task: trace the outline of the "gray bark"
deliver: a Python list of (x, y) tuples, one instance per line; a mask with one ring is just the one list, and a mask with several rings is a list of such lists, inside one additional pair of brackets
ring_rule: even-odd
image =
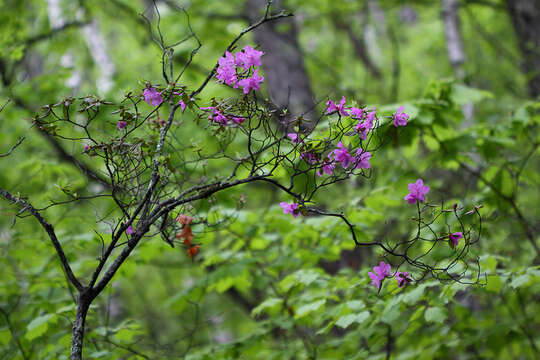
[[(111, 89), (113, 85), (112, 77), (114, 76), (115, 67), (107, 51), (105, 40), (99, 29), (98, 23), (94, 20), (83, 27), (83, 37), (86, 43), (90, 53), (95, 63), (99, 70), (99, 75), (97, 84), (98, 92), (103, 95)], [(49, 22), (52, 29), (56, 29), (60, 28), (66, 24), (60, 0), (47, 0)], [(75, 90), (80, 87), (82, 80), (82, 76), (81, 71), (77, 69), (73, 69), (71, 77), (67, 81), (67, 85), (71, 88)], [(68, 68), (74, 68), (75, 62), (75, 58), (72, 51), (69, 51), (61, 57), (61, 66)]]
[(85, 325), (86, 318), (91, 301), (91, 298), (88, 298), (82, 294), (80, 294), (78, 300), (76, 317), (74, 322), (72, 331), (71, 348), (70, 360), (82, 360), (83, 344)]
[[(375, 78), (379, 79), (381, 78), (381, 74), (376, 64), (374, 64), (369, 56), (364, 39), (365, 38), (359, 37), (348, 21), (339, 17), (337, 15), (332, 18), (335, 27), (339, 30), (344, 31), (347, 35), (353, 47), (354, 53), (357, 58), (360, 59), (366, 68)], [(364, 17), (364, 14), (359, 15)]]
[(463, 43), (460, 26), (460, 21), (458, 12), (459, 6), (459, 0), (442, 0), (442, 15), (444, 26), (446, 41), (448, 56), (450, 62), (458, 79), (463, 80), (465, 76), (465, 72), (463, 66), (466, 60), (466, 56), (463, 47)]
[[(47, 6), (49, 22), (51, 29), (61, 28), (66, 22), (64, 17), (60, 0), (47, 0)], [(74, 90), (80, 86), (82, 76), (79, 70), (74, 70), (69, 78), (66, 82), (67, 86)], [(72, 68), (75, 63), (73, 54), (70, 50), (61, 57), (60, 61), (62, 67), (67, 68)]]
[[(254, 31), (255, 41), (265, 53), (262, 59), (264, 73), (270, 99), (279, 109), (287, 109), (292, 116), (288, 116), (283, 120), (285, 128), (289, 127), (288, 121), (293, 115), (307, 114), (303, 117), (308, 121), (315, 118), (315, 103), (308, 76), (304, 66), (303, 58), (297, 38), (297, 25), (289, 19), (285, 19), (262, 25)], [(260, 19), (266, 4), (266, 0), (245, 0), (244, 10), (246, 16), (252, 23)], [(273, 10), (279, 9), (280, 1), (276, 1)]]
[(507, 6), (510, 17), (517, 36), (518, 42), (523, 58), (522, 67), (528, 79), (528, 88), (530, 96), (536, 99), (540, 94), (540, 1), (536, 0), (507, 0)]
[(386, 17), (384, 11), (377, 0), (369, 0), (365, 5), (365, 13), (369, 15), (370, 21), (366, 18), (362, 20), (364, 33), (363, 31), (364, 40), (370, 58), (376, 63), (383, 64), (385, 60), (380, 44), (383, 40), (388, 38), (388, 34), (386, 32)]
[(114, 84), (113, 77), (115, 70), (115, 66), (108, 53), (105, 39), (99, 29), (98, 23), (94, 20), (83, 27), (84, 38), (91, 55), (94, 61), (99, 70), (98, 80), (96, 86), (100, 94), (103, 95), (109, 91)]
[[(459, 14), (459, 0), (442, 0), (442, 15), (446, 40), (448, 57), (453, 69), (455, 75), (458, 80), (462, 82), (466, 82), (466, 72), (464, 68), (464, 64), (466, 61), (466, 55), (463, 44)], [(471, 125), (471, 120), (474, 115), (474, 105), (471, 103), (467, 103), (462, 106), (462, 110), (465, 120), (462, 126), (467, 127)]]

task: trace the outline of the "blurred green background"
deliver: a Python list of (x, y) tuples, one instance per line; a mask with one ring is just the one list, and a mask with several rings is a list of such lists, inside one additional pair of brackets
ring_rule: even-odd
[[(293, 218), (282, 213), (278, 202), (290, 200), (269, 186), (253, 185), (220, 193), (215, 216), (234, 216), (234, 223), (211, 231), (200, 227), (194, 229), (203, 251), (192, 262), (180, 247), (172, 249), (157, 237), (144, 240), (89, 312), (84, 358), (122, 359), (540, 359), (540, 301), (539, 236), (540, 225), (539, 90), (540, 5), (535, 1), (371, 0), (274, 1), (272, 11), (288, 10), (296, 15), (265, 26), (241, 40), (238, 48), (256, 44), (265, 52), (263, 93), (277, 104), (297, 114), (322, 101), (344, 97), (391, 112), (403, 103), (412, 118), (398, 138), (388, 133), (392, 141), (372, 159), (373, 174), (369, 179), (354, 179), (329, 189), (316, 199), (323, 207), (348, 214), (364, 241), (408, 238), (415, 228), (409, 219), (415, 215), (403, 200), (408, 184), (421, 177), (431, 186), (430, 203), (482, 204), (483, 234), (471, 257), (479, 257), (484, 285), (446, 284), (427, 278), (402, 290), (389, 283), (378, 295), (366, 273), (384, 258), (379, 249), (355, 248), (347, 228), (335, 218)], [(41, 105), (56, 103), (67, 97), (94, 94), (118, 102), (126, 92), (140, 93), (146, 81), (161, 85), (161, 51), (152, 39), (159, 27), (167, 44), (189, 35), (187, 12), (192, 28), (203, 45), (180, 82), (194, 90), (205, 78), (232, 39), (262, 14), (265, 0), (196, 0), (127, 1), (0, 0), (0, 107), (0, 153), (4, 155), (21, 136), (26, 138), (9, 156), (0, 158), (0, 186), (42, 207), (66, 197), (65, 191), (83, 193), (99, 186), (74, 165), (74, 160), (93, 166), (76, 143), (49, 139), (32, 126), (32, 118)], [(75, 305), (51, 244), (33, 218), (14, 218), (16, 209), (4, 201), (0, 206), (0, 359), (67, 359)], [(46, 216), (53, 223), (77, 274), (86, 274), (95, 263), (100, 243), (95, 231), (97, 214), (111, 209), (113, 204), (80, 204), (47, 209)], [(191, 143), (209, 147), (215, 139), (204, 127), (192, 124), (185, 133)], [(199, 96), (203, 105), (214, 97), (237, 96), (235, 92), (214, 82)], [(176, 69), (183, 67), (196, 43), (193, 38), (174, 49)], [(184, 119), (196, 118), (188, 110)]]

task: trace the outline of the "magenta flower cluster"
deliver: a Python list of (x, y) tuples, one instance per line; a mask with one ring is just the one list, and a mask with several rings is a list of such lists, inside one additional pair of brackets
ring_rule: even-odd
[(155, 87), (148, 87), (144, 89), (143, 94), (144, 100), (149, 104), (147, 105), (156, 106), (160, 105), (163, 101), (162, 95), (162, 92), (158, 92)]
[(424, 185), (423, 181), (422, 179), (418, 179), (415, 183), (410, 183), (408, 184), (408, 188), (410, 193), (406, 195), (404, 199), (410, 204), (414, 204), (418, 201), (425, 202), (425, 195), (429, 192), (430, 188), (430, 187)]
[(225, 114), (216, 107), (210, 106), (212, 107), (200, 107), (201, 110), (209, 111), (208, 119), (212, 122), (224, 126), (231, 125), (235, 124), (238, 125), (244, 122), (245, 118), (238, 116), (227, 114)]
[(118, 121), (116, 126), (117, 130), (120, 130), (126, 127), (127, 127), (127, 122), (125, 121), (119, 120), (121, 121)]
[[(391, 265), (384, 262), (380, 262), (379, 266), (373, 267), (374, 272), (369, 272), (368, 274), (372, 281), (371, 284), (376, 287), (378, 291), (380, 291), (382, 283), (385, 278), (392, 278), (391, 271)], [(397, 281), (400, 288), (404, 287), (412, 281), (408, 272), (396, 272), (395, 276), (394, 276)]]
[(369, 272), (368, 274), (372, 281), (371, 285), (375, 286), (379, 292), (381, 287), (381, 282), (386, 278), (391, 276), (391, 268), (390, 264), (388, 264), (384, 262), (380, 262), (379, 266), (377, 266), (373, 267), (374, 272)]
[(347, 168), (352, 164), (355, 169), (370, 168), (370, 164), (369, 161), (371, 157), (371, 153), (363, 150), (364, 149), (358, 148), (353, 156), (340, 140), (337, 145), (337, 148), (330, 153), (328, 157), (330, 161), (334, 161), (340, 163), (343, 169)]
[[(332, 175), (336, 169), (336, 165), (340, 165), (344, 169), (349, 169), (352, 165), (352, 169), (371, 169), (370, 161), (372, 154), (361, 147), (354, 149), (350, 149), (339, 140), (336, 148), (321, 159), (320, 154), (314, 153), (309, 150), (300, 153), (300, 158), (309, 164), (320, 166), (317, 171), (317, 176)], [(350, 117), (358, 121), (354, 127), (355, 133), (359, 135), (363, 141), (367, 139), (368, 134), (372, 129), (377, 118), (375, 108), (370, 110), (353, 106), (347, 107), (345, 95), (339, 102), (335, 102), (331, 99), (326, 102), (326, 114), (332, 114), (336, 113), (345, 117)], [(230, 54), (223, 58), (223, 65), (228, 64), (229, 70), (225, 72), (226, 68), (220, 70), (221, 78), (226, 83), (225, 79), (229, 79), (230, 84), (234, 84), (236, 80), (236, 71), (233, 75), (232, 69), (233, 65), (239, 66), (238, 57), (238, 53), (236, 58)], [(408, 118), (407, 114), (403, 113), (403, 107), (400, 107), (394, 116), (394, 126), (405, 126)], [(288, 133), (286, 137), (295, 145), (302, 144), (303, 140), (299, 133)], [(425, 200), (419, 191), (413, 193), (414, 199), (418, 199)], [(293, 213), (289, 207), (284, 207), (282, 202), (281, 205), (285, 214)], [(255, 58), (259, 61), (259, 56)], [(252, 49), (246, 52), (250, 53)]]
[(299, 205), (296, 203), (290, 203), (282, 202), (281, 201), (280, 206), (283, 210), (283, 213), (286, 214), (291, 214), (295, 219), (299, 214)]
[[(373, 127), (374, 120), (376, 119), (376, 109), (369, 111), (363, 108), (353, 107), (346, 107), (346, 99), (343, 95), (339, 103), (329, 100), (326, 103), (327, 107), (326, 112), (328, 114), (338, 113), (341, 116), (345, 117), (349, 116), (354, 119), (358, 120), (358, 122), (355, 126), (355, 130), (361, 136), (363, 140), (367, 140), (367, 134)], [(394, 124), (395, 127), (406, 126), (409, 115), (403, 112), (405, 106), (401, 106), (395, 114), (393, 114)]]
[(372, 112), (367, 112), (360, 108), (353, 107), (351, 111), (351, 115), (355, 118), (359, 120), (355, 127), (355, 131), (361, 136), (363, 140), (366, 140), (368, 132), (373, 128), (373, 124), (376, 116), (376, 110), (370, 111)]
[(395, 274), (395, 278), (398, 282), (398, 286), (401, 288), (407, 285), (412, 281), (410, 277), (409, 272), (398, 272)]
[(329, 114), (337, 113), (341, 116), (347, 117), (348, 116), (358, 121), (354, 128), (356, 133), (360, 135), (364, 141), (365, 139), (366, 141), (368, 132), (373, 128), (374, 121), (376, 118), (376, 110), (368, 111), (365, 109), (352, 106), (353, 107), (346, 107), (346, 99), (343, 95), (339, 103), (335, 103), (335, 102), (329, 99), (326, 103), (327, 106), (326, 113)]
[[(243, 94), (248, 94), (251, 90), (260, 91), (260, 84), (264, 81), (264, 77), (259, 75), (258, 71), (261, 64), (261, 57), (264, 52), (256, 50), (249, 46), (245, 46), (243, 50), (233, 54), (228, 51), (226, 51), (225, 55), (219, 59), (216, 78), (222, 83), (233, 86), (234, 88), (243, 87)], [(250, 68), (254, 69), (251, 76), (245, 76), (250, 74)], [(244, 77), (241, 79), (238, 77)]]
[(404, 107), (402, 105), (394, 115), (394, 124), (396, 127), (401, 126), (405, 126), (407, 125), (407, 121), (409, 117), (407, 114), (403, 113), (403, 111)]
[[(146, 88), (143, 91), (143, 98), (145, 102), (149, 105), (154, 107), (158, 106), (163, 103), (163, 97), (162, 95), (163, 91), (159, 92), (156, 88), (148, 84)], [(120, 130), (126, 128), (128, 124), (126, 121), (121, 120), (118, 121), (116, 126), (117, 130)], [(187, 105), (181, 100), (179, 100), (178, 104), (181, 108), (183, 112)], [(161, 126), (165, 123), (158, 117), (158, 122)], [(174, 96), (175, 95), (181, 96), (183, 94), (178, 92), (173, 92)]]
[[(371, 153), (360, 148), (352, 151), (345, 146), (342, 141), (338, 141), (336, 149), (332, 150), (320, 163), (318, 156), (311, 152), (300, 152), (300, 158), (310, 164), (320, 164), (321, 166), (316, 173), (320, 177), (326, 174), (333, 174), (336, 164), (340, 164), (343, 169), (346, 169), (353, 165), (355, 169), (369, 169), (371, 166), (369, 162), (371, 158)], [(287, 136), (293, 144), (298, 144), (303, 142), (302, 138), (297, 133), (289, 133)]]
[[(153, 107), (158, 106), (162, 103), (163, 103), (163, 99), (162, 95), (163, 91), (160, 92), (156, 91), (158, 90), (154, 87), (149, 86), (144, 89), (143, 94), (144, 100), (148, 105), (155, 106)], [(182, 111), (184, 111), (186, 107), (186, 104), (181, 100), (180, 99), (178, 103), (180, 106)], [(179, 92), (173, 92), (174, 96), (175, 95), (181, 96), (183, 94)]]
[[(424, 184), (422, 179), (418, 179), (415, 183), (409, 183), (408, 186), (410, 193), (403, 198), (412, 205), (418, 201), (425, 202), (425, 195), (429, 192), (430, 188)], [(390, 265), (382, 262), (373, 268), (374, 272), (369, 272), (368, 274), (372, 281), (371, 284), (376, 287), (379, 292), (380, 290), (382, 281), (388, 277), (392, 277), (390, 273), (391, 271)], [(412, 281), (408, 272), (396, 272), (395, 276), (394, 276), (397, 281), (400, 288), (404, 287)], [(458, 241), (462, 237), (462, 233), (452, 233), (448, 235), (450, 240), (452, 240), (456, 246)]]
[(451, 242), (451, 245), (453, 248), (459, 245), (459, 240), (463, 238), (463, 234), (464, 233), (460, 232), (449, 233), (448, 237)]
[(349, 116), (348, 108), (345, 107), (346, 99), (343, 95), (339, 103), (337, 104), (333, 101), (329, 99), (326, 104), (327, 106), (326, 113), (329, 114), (336, 112), (342, 116)]
[[(351, 152), (341, 141), (337, 143), (337, 148), (333, 150), (327, 155), (325, 159), (320, 162), (317, 155), (311, 152), (304, 152), (300, 153), (300, 158), (310, 164), (317, 164), (321, 165), (316, 174), (320, 177), (326, 174), (333, 174), (336, 164), (340, 164), (343, 169), (348, 169), (352, 164), (354, 169), (368, 169), (371, 167), (369, 161), (371, 157), (371, 153), (360, 148)], [(287, 135), (293, 144), (299, 143), (302, 141), (297, 134), (291, 133)]]

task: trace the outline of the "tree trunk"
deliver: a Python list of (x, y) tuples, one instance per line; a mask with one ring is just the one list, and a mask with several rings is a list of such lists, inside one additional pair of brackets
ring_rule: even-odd
[(115, 70), (115, 66), (109, 55), (105, 39), (99, 28), (98, 21), (94, 20), (82, 28), (85, 41), (96, 66), (99, 70), (98, 80), (97, 81), (96, 86), (100, 95), (104, 96), (112, 88), (114, 84), (113, 78)]
[[(289, 20), (271, 22), (258, 27), (254, 32), (255, 41), (265, 53), (262, 59), (264, 72), (270, 99), (281, 110), (287, 109), (290, 114), (283, 119), (283, 126), (288, 129), (290, 120), (296, 115), (305, 114), (306, 123), (315, 118), (315, 104), (309, 80), (304, 66), (303, 57), (297, 39), (297, 28), (295, 23)], [(247, 18), (252, 22), (256, 21), (262, 17), (267, 0), (245, 0), (244, 9)], [(275, 1), (273, 10), (279, 9), (280, 1)]]
[(463, 65), (466, 59), (465, 52), (463, 48), (463, 43), (460, 26), (460, 21), (458, 12), (459, 8), (459, 0), (442, 0), (442, 15), (444, 26), (446, 41), (448, 56), (450, 62), (458, 79), (463, 80), (465, 76), (465, 72), (463, 68)]
[[(335, 13), (332, 17), (333, 25), (339, 30), (344, 31), (347, 35), (353, 47), (355, 56), (360, 59), (368, 71), (377, 79), (381, 79), (381, 75), (380, 71), (377, 66), (374, 64), (369, 56), (364, 39), (355, 32), (350, 23), (349, 19), (344, 19), (340, 17)], [(363, 13), (361, 16), (365, 16)]]
[(523, 60), (522, 67), (527, 77), (529, 93), (531, 97), (535, 98), (540, 95), (540, 1), (536, 0), (507, 0), (507, 6), (510, 17), (516, 33), (519, 47), (523, 56)]
[(83, 341), (84, 335), (86, 317), (92, 300), (87, 296), (83, 294), (79, 294), (78, 300), (76, 317), (73, 326), (71, 344), (71, 351), (70, 360), (82, 360)]
[[(463, 44), (463, 39), (461, 31), (459, 12), (459, 0), (442, 0), (442, 15), (447, 48), (448, 57), (454, 71), (456, 78), (461, 82), (468, 83), (464, 64), (466, 60), (466, 55)], [(462, 106), (462, 110), (465, 120), (462, 125), (462, 127), (466, 128), (472, 125), (471, 121), (474, 115), (474, 107), (473, 103), (467, 103)]]
[[(60, 65), (65, 68), (72, 68), (70, 78), (66, 81), (66, 85), (73, 90), (74, 94), (79, 87), (80, 87), (82, 79), (82, 75), (80, 71), (74, 68), (75, 63), (75, 59), (72, 51), (68, 51), (60, 58)], [(63, 12), (60, 0), (47, 0), (48, 17), (51, 29), (59, 28), (64, 25), (66, 21), (63, 15)]]

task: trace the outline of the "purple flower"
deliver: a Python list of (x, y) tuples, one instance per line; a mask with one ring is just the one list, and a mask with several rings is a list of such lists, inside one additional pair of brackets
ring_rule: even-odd
[(356, 124), (355, 129), (358, 133), (361, 133), (362, 139), (365, 140), (367, 139), (367, 133), (372, 129), (374, 120), (375, 119), (376, 111), (374, 110), (373, 112), (367, 113), (365, 118), (363, 121), (361, 120)]
[(307, 152), (305, 152), (300, 154), (300, 158), (304, 160), (308, 163), (313, 164), (317, 163), (317, 158), (315, 154)]
[(145, 88), (143, 92), (144, 99), (148, 104), (152, 106), (156, 106), (160, 105), (163, 101), (162, 97), (160, 92), (156, 92), (158, 91), (153, 87), (149, 87), (151, 88)]
[(449, 233), (449, 240), (451, 240), (453, 244), (452, 248), (456, 247), (460, 241), (458, 240), (463, 238), (463, 234), (464, 233), (460, 232)]
[(350, 113), (351, 117), (358, 119), (362, 119), (364, 114), (364, 110), (360, 108), (352, 107), (351, 106)]
[[(180, 105), (182, 112), (185, 110), (186, 106), (186, 105), (182, 99), (181, 98), (177, 104)], [(180, 98), (183, 93), (181, 92), (173, 92), (173, 94), (178, 95)]]
[(208, 110), (212, 111), (212, 112), (217, 110), (216, 107), (208, 106), (210, 107), (200, 107), (200, 110), (204, 110), (202, 111)]
[(337, 144), (337, 147), (339, 147), (330, 153), (333, 155), (334, 160), (340, 162), (343, 168), (347, 168), (354, 160), (354, 157), (349, 153), (347, 148), (345, 148), (341, 141)]
[(90, 147), (91, 146), (87, 145), (84, 147), (84, 152), (88, 151)]
[(372, 280), (371, 285), (375, 286), (378, 290), (379, 292), (381, 287), (381, 281), (385, 279), (383, 278), (390, 277), (391, 277), (391, 265), (384, 262), (382, 260), (379, 265), (380, 266), (377, 266), (373, 267), (374, 273), (370, 272), (368, 274), (369, 276)]
[(130, 227), (129, 225), (125, 231), (127, 235), (132, 235), (134, 232), (134, 230), (132, 226), (130, 224)]
[(261, 84), (264, 80), (264, 77), (259, 75), (259, 69), (255, 69), (252, 76), (248, 78), (240, 80), (237, 84), (244, 88), (244, 94), (248, 94), (251, 90), (255, 90), (257, 91), (261, 90)]
[(391, 273), (391, 265), (381, 261), (379, 265), (380, 266), (375, 266), (373, 269), (378, 275), (384, 278), (385, 277), (389, 277), (391, 276), (390, 271)]
[(395, 276), (395, 277), (398, 282), (398, 286), (401, 288), (405, 286), (411, 282), (412, 281), (408, 272), (397, 272)]
[(370, 121), (371, 125), (372, 124), (376, 117), (376, 108), (374, 108), (373, 111), (369, 112), (366, 116), (366, 121)]
[(225, 56), (221, 57), (218, 61), (218, 65), (216, 78), (223, 83), (228, 84), (226, 85), (231, 85), (235, 84), (237, 80), (236, 73), (235, 59), (234, 55), (227, 51), (226, 50)]
[(298, 206), (298, 204), (297, 203), (293, 203), (289, 204), (285, 202), (281, 202), (280, 205), (283, 210), (283, 213), (286, 214), (290, 214), (295, 218), (299, 215)]
[(177, 103), (180, 105), (182, 112), (185, 110), (186, 106), (186, 104), (181, 100)]
[(260, 91), (260, 84), (264, 81), (264, 77), (258, 75), (258, 69), (256, 69), (251, 77), (245, 79), (239, 80), (238, 85), (242, 86), (244, 94), (248, 94), (250, 90), (253, 90)]
[(127, 122), (125, 121), (118, 121), (118, 122), (116, 126), (117, 130), (119, 130), (125, 128), (127, 126)]
[(407, 121), (409, 117), (410, 116), (404, 113), (403, 112), (404, 106), (401, 106), (398, 110), (394, 115), (394, 124), (396, 127), (401, 126), (405, 126), (407, 125)]
[(343, 95), (339, 104), (334, 103), (332, 100), (328, 100), (326, 104), (327, 108), (326, 113), (330, 114), (336, 111), (338, 111), (339, 114), (343, 116), (347, 116), (349, 115), (345, 106), (346, 99)]
[(377, 274), (370, 272), (368, 272), (369, 277), (372, 279), (371, 285), (372, 285), (376, 287), (379, 292), (380, 290), (381, 285), (380, 283), (383, 278), (380, 278)]
[(332, 113), (337, 110), (337, 107), (335, 103), (330, 99), (326, 102), (327, 107), (326, 112), (328, 114)]
[(408, 184), (408, 188), (410, 192), (408, 195), (406, 195), (404, 199), (410, 204), (414, 204), (418, 201), (424, 202), (425, 200), (425, 195), (429, 192), (430, 188), (430, 187), (426, 186), (425, 187), (422, 179), (418, 179), (415, 183), (410, 183)]
[(236, 57), (235, 64), (247, 70), (250, 66), (261, 66), (261, 57), (264, 53), (262, 51), (258, 51), (254, 49), (250, 45), (244, 47), (243, 51), (236, 53)]
[(294, 144), (296, 144), (300, 142), (301, 140), (298, 134), (294, 133), (291, 133), (287, 134), (287, 136), (291, 141)]
[(216, 110), (212, 116), (208, 118), (212, 121), (221, 125), (226, 125), (228, 124), (228, 120), (226, 116), (225, 116), (220, 112)]
[(317, 172), (317, 174), (319, 177), (323, 176), (323, 172), (325, 174), (330, 174), (330, 176), (333, 172), (335, 167), (335, 163), (333, 162), (331, 158), (328, 158), (323, 165)]
[(369, 161), (371, 157), (371, 153), (369, 152), (365, 152), (361, 149), (358, 149), (356, 155), (355, 160), (354, 160), (356, 164), (355, 169), (359, 169), (363, 168), (368, 169), (370, 168), (370, 164)]
[(246, 118), (235, 116), (231, 116), (229, 117), (225, 115), (219, 110), (215, 107), (209, 106), (211, 107), (200, 107), (201, 110), (208, 111), (210, 112), (208, 118), (210, 121), (224, 126), (233, 124), (240, 124), (244, 122)]
[(217, 123), (221, 125), (227, 125), (228, 121), (227, 117), (222, 114), (216, 107), (202, 107), (199, 109), (204, 110), (210, 110), (210, 115), (209, 113), (208, 119), (213, 122)]

